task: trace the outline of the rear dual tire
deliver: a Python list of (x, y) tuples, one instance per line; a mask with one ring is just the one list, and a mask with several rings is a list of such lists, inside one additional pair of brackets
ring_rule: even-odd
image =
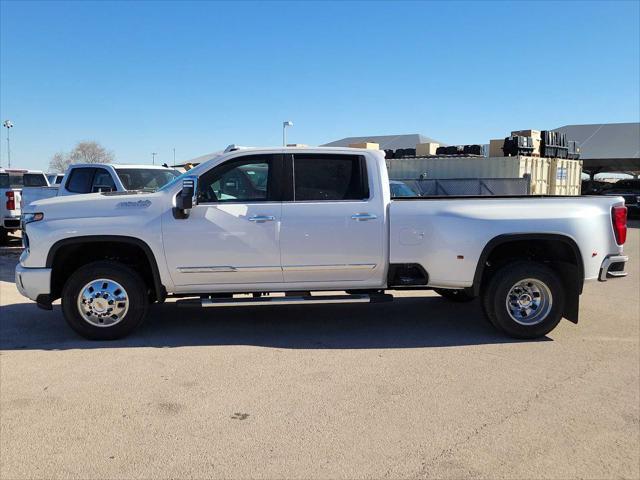
[(554, 329), (562, 319), (566, 298), (566, 294), (561, 280), (558, 274), (550, 268), (542, 263), (526, 261), (519, 261), (504, 265), (493, 274), (482, 296), (482, 304), (485, 315), (494, 326), (508, 335), (515, 338), (528, 339), (542, 337)]

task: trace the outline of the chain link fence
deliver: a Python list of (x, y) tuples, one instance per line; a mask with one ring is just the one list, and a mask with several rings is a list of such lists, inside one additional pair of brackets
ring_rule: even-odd
[[(392, 179), (392, 181), (398, 181), (402, 182), (420, 196), (507, 196), (530, 195), (530, 184), (531, 180), (528, 178), (483, 178), (481, 179)], [(394, 195), (398, 197), (405, 196), (401, 194)], [(392, 186), (392, 197), (395, 189)]]

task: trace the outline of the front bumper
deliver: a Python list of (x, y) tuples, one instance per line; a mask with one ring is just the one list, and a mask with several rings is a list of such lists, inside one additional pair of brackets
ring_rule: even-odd
[(32, 300), (40, 302), (43, 298), (48, 297), (50, 293), (51, 277), (51, 273), (52, 269), (48, 268), (28, 268), (24, 267), (19, 263), (15, 269), (15, 281), (18, 291), (24, 296)]
[(599, 281), (606, 281), (610, 278), (617, 278), (624, 277), (628, 274), (625, 270), (626, 263), (628, 260), (628, 256), (618, 255), (610, 255), (605, 258), (601, 266), (599, 276)]

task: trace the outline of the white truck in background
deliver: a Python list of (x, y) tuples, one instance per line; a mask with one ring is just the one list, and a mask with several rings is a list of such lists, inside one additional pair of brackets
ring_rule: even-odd
[(151, 192), (156, 190), (180, 174), (177, 170), (161, 166), (93, 163), (95, 164), (74, 164), (69, 166), (62, 179), (59, 180), (57, 186), (44, 186), (38, 189), (31, 189), (22, 195), (22, 206), (27, 205), (35, 201), (53, 197), (101, 192), (110, 192), (114, 191), (121, 192), (134, 190)]
[[(18, 290), (43, 308), (52, 310), (52, 302), (61, 298), (64, 317), (75, 331), (89, 339), (116, 339), (131, 333), (145, 318), (150, 303), (177, 296), (179, 305), (197, 307), (362, 303), (392, 300), (386, 289), (432, 289), (451, 301), (467, 301), (479, 296), (485, 315), (496, 328), (516, 338), (535, 338), (551, 332), (563, 317), (577, 323), (579, 297), (585, 282), (625, 276), (626, 207), (621, 197), (392, 197), (383, 151), (325, 147), (305, 148), (236, 149), (201, 164), (153, 193), (112, 192), (60, 197), (34, 202), (25, 208), (23, 241), (25, 248), (14, 273)], [(343, 292), (338, 294), (312, 295), (312, 291)]]
[(32, 191), (42, 188), (47, 188), (48, 182), (43, 172), (38, 170), (16, 169), (6, 169), (0, 168), (0, 245), (6, 244), (8, 238), (8, 234), (20, 228), (20, 219), (22, 195), (28, 194)]

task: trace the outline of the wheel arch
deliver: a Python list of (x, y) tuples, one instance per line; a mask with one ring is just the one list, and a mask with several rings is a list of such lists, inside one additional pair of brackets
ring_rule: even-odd
[[(154, 253), (146, 242), (138, 238), (128, 236), (114, 235), (92, 235), (88, 236), (81, 236), (62, 239), (53, 244), (47, 255), (46, 262), (46, 267), (53, 269), (59, 257), (57, 256), (67, 249), (75, 247), (81, 247), (96, 244), (108, 245), (112, 247), (120, 245), (123, 245), (141, 250), (144, 254), (144, 258), (148, 267), (148, 278), (155, 300), (161, 302), (166, 298), (166, 289), (162, 283), (156, 259)], [(61, 290), (61, 286), (54, 285), (55, 280), (55, 270), (52, 274), (51, 296), (50, 302), (60, 297), (56, 294)], [(78, 262), (81, 264), (87, 263), (85, 262)]]
[[(541, 259), (549, 261), (561, 277), (567, 292), (567, 300), (565, 308), (564, 317), (575, 323), (578, 321), (579, 297), (582, 292), (584, 281), (584, 264), (580, 250), (574, 239), (566, 235), (558, 234), (520, 233), (516, 234), (501, 234), (491, 239), (484, 247), (478, 261), (470, 291), (475, 296), (480, 295), (487, 276), (488, 268), (487, 262), (494, 256), (507, 249), (518, 245), (536, 247), (554, 245), (563, 245), (566, 252), (571, 252), (574, 258), (558, 258), (557, 252), (542, 253)], [(557, 268), (558, 264), (562, 264), (563, 268)]]

